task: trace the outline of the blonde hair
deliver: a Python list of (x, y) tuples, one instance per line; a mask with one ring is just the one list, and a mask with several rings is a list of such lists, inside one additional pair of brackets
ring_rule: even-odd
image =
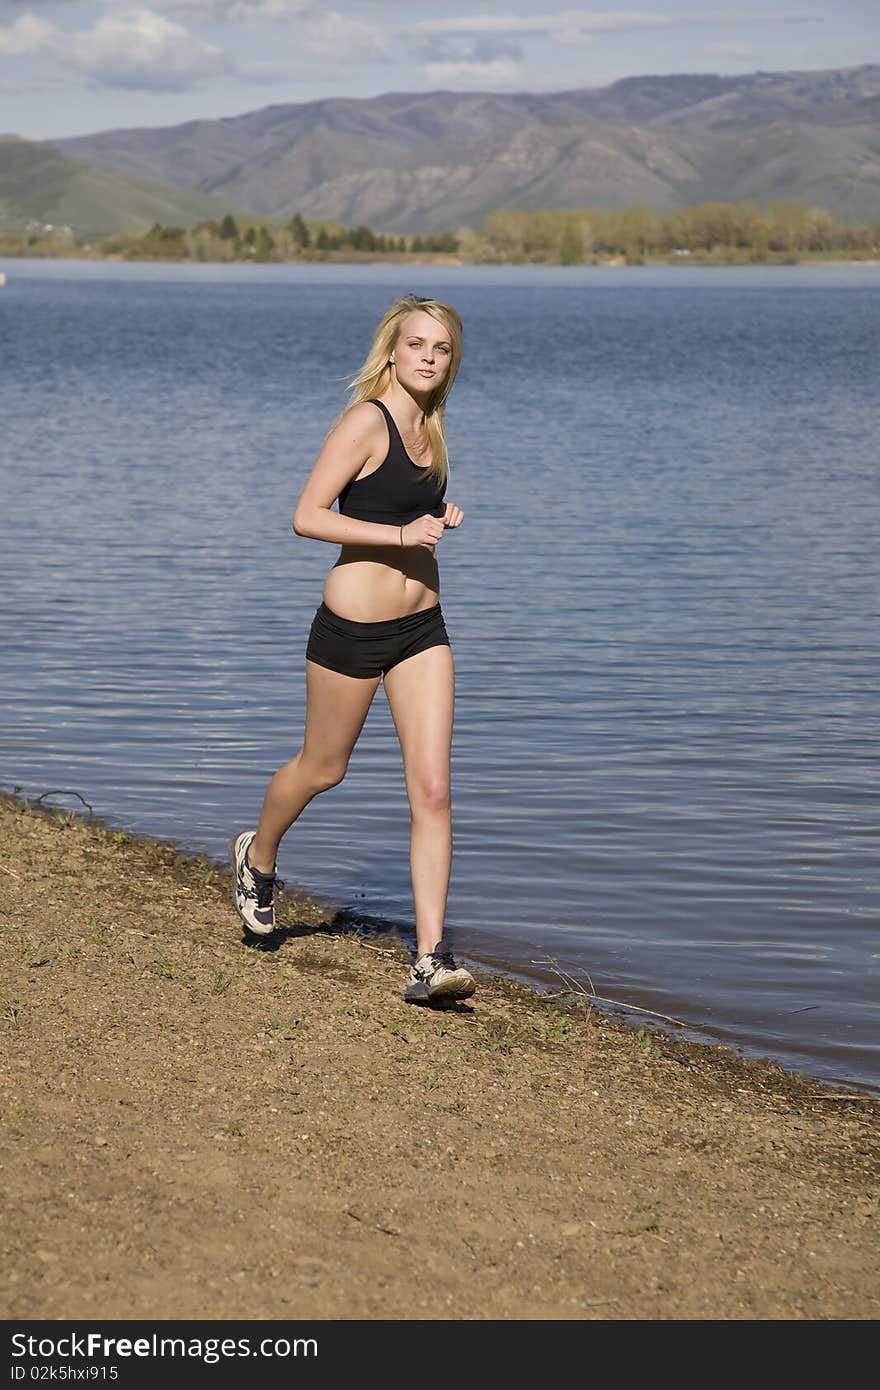
[(456, 310), (444, 302), (407, 293), (394, 302), (386, 312), (375, 331), (371, 347), (363, 366), (348, 386), (352, 393), (350, 399), (331, 427), (330, 434), (353, 406), (367, 400), (383, 395), (391, 378), (390, 354), (394, 350), (404, 319), (414, 311), (424, 311), (441, 323), (450, 337), (450, 358), (448, 370), (443, 381), (431, 394), (424, 412), (426, 434), (432, 457), (426, 473), (436, 478), (441, 485), (447, 481), (449, 465), (444, 425), (444, 405), (457, 375), (462, 355), (462, 321)]

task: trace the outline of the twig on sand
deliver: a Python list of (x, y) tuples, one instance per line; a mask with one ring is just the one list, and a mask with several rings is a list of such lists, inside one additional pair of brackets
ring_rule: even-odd
[(357, 944), (362, 948), (389, 958), (394, 957), (394, 952), (376, 947), (356, 937)]
[[(384, 1234), (392, 1236), (399, 1236), (401, 1232), (399, 1228), (383, 1224), (379, 1222), (370, 1223), (374, 1229)], [(365, 1218), (356, 1211), (350, 1207), (344, 1207), (344, 1213), (360, 1223), (364, 1224)]]
[(563, 980), (566, 988), (551, 995), (540, 996), (545, 999), (553, 999), (573, 994), (646, 1015), (683, 1028), (687, 1026), (683, 1021), (665, 1014), (599, 995), (595, 991), (591, 980), (587, 976), (590, 986), (589, 991), (573, 976), (559, 967), (555, 960), (531, 960), (532, 964), (549, 966), (553, 972)]
[(20, 875), (14, 871), (0, 864), (0, 870), (17, 879), (20, 879)]
[(547, 963), (562, 980), (567, 987), (567, 991), (595, 995), (595, 987), (589, 973), (586, 974), (586, 979), (589, 986), (589, 991), (584, 991), (582, 983), (574, 976), (560, 967), (554, 958), (544, 962), (532, 961), (533, 964)]

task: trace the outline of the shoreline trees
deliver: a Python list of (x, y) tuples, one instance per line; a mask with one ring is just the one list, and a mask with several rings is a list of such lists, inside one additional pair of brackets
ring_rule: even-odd
[(752, 201), (729, 203), (715, 201), (662, 213), (644, 204), (618, 209), (593, 208), (528, 211), (517, 209), (492, 211), (468, 245), (471, 259), (479, 262), (588, 264), (619, 257), (628, 264), (643, 264), (648, 259), (720, 261), (727, 263), (760, 263), (774, 260), (797, 261), (803, 257), (836, 254), (867, 257), (880, 252), (880, 223), (854, 224), (828, 210), (796, 200), (770, 202), (765, 208)]
[(204, 220), (187, 229), (156, 223), (141, 235), (114, 235), (88, 241), (57, 237), (50, 228), (31, 223), (25, 231), (0, 233), (0, 254), (270, 263), (448, 257), (469, 264), (643, 264), (651, 262), (720, 264), (795, 263), (802, 259), (871, 258), (880, 254), (880, 223), (855, 224), (826, 209), (790, 199), (767, 204), (710, 202), (663, 213), (645, 204), (622, 208), (498, 209), (487, 214), (479, 228), (420, 235), (378, 233), (363, 223), (351, 229), (326, 219), (304, 219), (299, 212), (279, 224), (226, 213), (220, 221)]

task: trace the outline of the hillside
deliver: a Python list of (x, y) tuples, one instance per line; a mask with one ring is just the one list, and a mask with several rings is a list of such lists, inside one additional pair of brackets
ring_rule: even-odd
[(276, 219), (299, 212), (394, 233), (435, 231), (478, 223), (491, 208), (597, 205), (619, 207), (642, 202), (666, 210), (706, 200), (804, 198), (856, 220), (880, 218), (880, 64), (816, 72), (650, 76), (624, 79), (605, 88), (548, 93), (390, 93), (368, 99), (335, 99), (270, 107), (240, 116), (156, 129), (117, 130), (50, 142), (59, 151), (134, 176), (193, 190)]
[(20, 227), (30, 221), (69, 227), (78, 236), (85, 238), (115, 233), (143, 233), (155, 222), (189, 227), (197, 220), (221, 216), (229, 207), (200, 192), (138, 178), (106, 168), (92, 167), (80, 160), (60, 153), (48, 145), (5, 136), (0, 137), (0, 229)]

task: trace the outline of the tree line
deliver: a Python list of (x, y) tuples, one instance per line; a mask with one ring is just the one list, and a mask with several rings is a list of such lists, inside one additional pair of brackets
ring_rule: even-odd
[(651, 258), (674, 259), (678, 257), (750, 262), (796, 260), (805, 255), (842, 254), (866, 257), (880, 250), (880, 223), (852, 224), (837, 213), (796, 200), (770, 202), (765, 208), (753, 201), (703, 203), (664, 213), (643, 204), (619, 209), (594, 208), (539, 210), (495, 210), (485, 217), (479, 231), (461, 237), (463, 257), (474, 261), (531, 262), (582, 264), (620, 256), (629, 264), (640, 264)]
[(299, 213), (280, 223), (246, 222), (227, 212), (220, 220), (204, 220), (187, 229), (156, 223), (141, 236), (121, 235), (109, 237), (100, 243), (101, 252), (135, 258), (192, 259), (203, 261), (245, 260), (263, 263), (327, 258), (332, 254), (396, 255), (426, 252), (456, 254), (459, 240), (450, 232), (420, 236), (396, 236), (377, 233), (364, 224), (349, 229), (335, 222), (312, 222), (311, 227)]
[(130, 259), (172, 259), (206, 261), (251, 261), (259, 263), (451, 254), (466, 263), (538, 263), (563, 265), (661, 262), (754, 263), (840, 257), (864, 259), (880, 255), (880, 222), (854, 223), (826, 209), (796, 199), (760, 205), (753, 201), (709, 202), (664, 213), (643, 204), (623, 208), (499, 209), (486, 214), (479, 228), (420, 235), (382, 234), (363, 224), (351, 228), (327, 219), (305, 219), (300, 213), (276, 223), (235, 217), (230, 211), (218, 220), (203, 220), (188, 228), (155, 223), (143, 235), (115, 235), (76, 242), (34, 229), (0, 237), (0, 255), (107, 255)]

